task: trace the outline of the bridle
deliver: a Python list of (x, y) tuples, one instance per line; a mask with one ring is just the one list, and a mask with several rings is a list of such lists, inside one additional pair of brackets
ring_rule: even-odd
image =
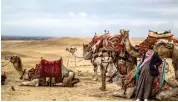
[(4, 65), (1, 66), (4, 67), (8, 65), (10, 61), (9, 61)]
[(22, 80), (26, 70), (25, 68), (20, 78)]

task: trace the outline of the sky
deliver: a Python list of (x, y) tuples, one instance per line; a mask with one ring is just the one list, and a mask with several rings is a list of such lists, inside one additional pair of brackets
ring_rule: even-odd
[(171, 30), (173, 32), (174, 36), (178, 37), (178, 0), (1, 0), (1, 35), (12, 35), (35, 36), (41, 36), (64, 37), (92, 37), (95, 33), (102, 34), (105, 30), (109, 30), (111, 33), (118, 34), (120, 29), (125, 29), (130, 30), (130, 37), (147, 37), (149, 29), (150, 30), (162, 32), (167, 30)]

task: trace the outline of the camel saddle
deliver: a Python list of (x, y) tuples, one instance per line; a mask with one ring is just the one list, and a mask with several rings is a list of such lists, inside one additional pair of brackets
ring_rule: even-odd
[(102, 50), (106, 50), (113, 51), (121, 52), (124, 51), (124, 45), (121, 40), (121, 36), (117, 34), (110, 34), (106, 33), (108, 34), (99, 35), (101, 36), (95, 35), (90, 43), (92, 46), (96, 45), (97, 46), (97, 50), (98, 49), (102, 48)]
[(58, 78), (62, 76), (62, 59), (53, 61), (50, 61), (42, 59), (40, 63), (40, 77), (54, 77)]
[(138, 45), (139, 47), (139, 51), (142, 53), (146, 52), (146, 50), (150, 45), (153, 46), (155, 45), (159, 38), (160, 39), (167, 39), (171, 42), (172, 40), (174, 43), (178, 43), (178, 40), (174, 38), (173, 39), (173, 34), (169, 31), (165, 31), (164, 33), (160, 33), (152, 31), (149, 31), (148, 36), (142, 43)]
[(159, 38), (166, 38), (173, 37), (173, 33), (170, 31), (166, 31), (162, 33), (163, 32), (156, 32), (149, 30), (148, 36), (149, 34), (150, 37)]
[[(135, 76), (136, 70), (135, 69), (133, 70), (127, 74), (125, 80), (124, 81), (124, 85), (126, 88), (135, 86), (135, 80), (136, 82)], [(163, 73), (164, 73), (162, 67), (163, 69), (162, 65), (163, 67), (163, 62), (158, 68), (158, 70), (160, 74), (156, 77), (154, 79), (152, 85), (152, 89), (159, 89), (160, 87), (160, 86), (163, 76), (162, 77)], [(165, 90), (169, 88), (170, 86), (165, 80), (163, 87), (162, 86), (161, 90)], [(167, 66), (165, 70), (168, 70), (168, 68)], [(168, 64), (167, 65), (168, 67)]]

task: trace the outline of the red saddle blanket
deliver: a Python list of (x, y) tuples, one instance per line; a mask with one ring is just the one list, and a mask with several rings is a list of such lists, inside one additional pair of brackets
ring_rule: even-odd
[(61, 67), (62, 63), (62, 60), (48, 61), (43, 59), (42, 61), (41, 59), (40, 66), (40, 77), (60, 77), (62, 74), (62, 65)]

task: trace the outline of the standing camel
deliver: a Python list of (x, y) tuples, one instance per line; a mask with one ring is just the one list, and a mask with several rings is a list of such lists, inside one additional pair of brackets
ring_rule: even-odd
[(75, 47), (76, 48), (69, 47), (71, 48), (66, 48), (66, 51), (70, 52), (69, 53), (67, 64), (68, 67), (68, 65), (70, 61), (69, 62), (70, 56), (71, 53), (73, 58), (74, 56), (75, 64), (75, 68), (76, 66), (76, 56), (77, 58), (76, 54), (77, 48)]
[[(106, 72), (112, 72), (112, 74), (117, 71), (121, 74), (124, 75), (126, 74), (136, 66), (136, 58), (135, 58), (128, 53), (123, 49), (125, 49), (122, 41), (120, 35), (113, 35), (108, 32), (107, 34), (105, 30), (105, 34), (97, 37), (96, 32), (94, 37), (92, 40), (89, 44), (83, 44), (83, 55), (86, 60), (91, 60), (91, 61), (94, 66), (94, 73), (96, 77), (97, 75), (97, 70), (99, 66), (101, 69), (102, 86), (101, 89), (104, 90), (106, 89), (105, 80), (106, 76)], [(112, 66), (108, 66), (111, 65), (112, 63)], [(113, 68), (114, 67), (116, 68)]]

